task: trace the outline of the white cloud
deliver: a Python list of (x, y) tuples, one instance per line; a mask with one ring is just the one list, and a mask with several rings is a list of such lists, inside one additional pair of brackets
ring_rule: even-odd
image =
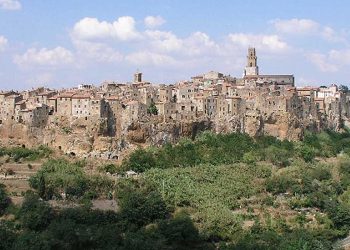
[(325, 54), (319, 53), (312, 53), (307, 55), (307, 58), (323, 72), (336, 72), (345, 67), (348, 67), (350, 64), (350, 49), (337, 50), (333, 49), (326, 53)]
[(132, 53), (126, 56), (126, 60), (130, 63), (136, 65), (146, 65), (165, 66), (170, 66), (176, 64), (176, 63), (175, 59), (170, 56), (162, 54), (154, 53), (147, 51), (140, 51), (142, 52), (138, 52)]
[(281, 40), (281, 38), (277, 35), (260, 35), (250, 34), (240, 33), (236, 33), (234, 34), (230, 34), (228, 35), (230, 42), (231, 42), (236, 45), (246, 48), (250, 46), (254, 46), (258, 49), (274, 51), (285, 51), (289, 49), (289, 47), (287, 43)]
[(192, 56), (193, 55), (199, 55), (216, 53), (219, 46), (213, 41), (210, 38), (206, 33), (200, 32), (196, 32), (192, 34), (188, 37), (188, 38), (184, 40), (184, 49), (186, 49), (187, 54)]
[(345, 36), (339, 32), (336, 31), (332, 28), (328, 26), (323, 26), (317, 22), (313, 20), (309, 19), (294, 19), (284, 20), (279, 19), (271, 21), (277, 31), (277, 32), (286, 34), (297, 35), (309, 35), (318, 36), (329, 42), (338, 42), (347, 43)]
[(86, 39), (105, 38), (110, 37), (113, 31), (113, 25), (109, 23), (104, 21), (100, 22), (97, 18), (93, 18), (87, 17), (82, 19), (75, 24), (73, 29), (73, 33), (77, 38), (82, 39)]
[(280, 19), (274, 20), (272, 22), (277, 31), (285, 33), (294, 34), (304, 34), (312, 32), (317, 32), (320, 26), (318, 23), (312, 20), (308, 19), (299, 19), (293, 18), (295, 19), (283, 20)]
[(204, 54), (211, 54), (217, 50), (218, 46), (215, 42), (211, 40), (209, 36), (205, 33), (201, 32), (196, 32), (192, 34), (188, 37), (181, 39), (171, 32), (162, 31), (156, 30), (146, 30), (145, 33), (146, 37), (150, 39), (150, 48), (156, 52), (165, 53), (176, 53), (178, 57), (179, 55), (192, 56)]
[(148, 28), (152, 29), (158, 27), (162, 25), (166, 22), (161, 16), (147, 16), (144, 20), (145, 26)]
[(134, 39), (139, 38), (142, 36), (136, 31), (135, 24), (135, 19), (129, 16), (125, 16), (123, 17), (119, 17), (117, 21), (113, 22), (113, 26), (116, 34), (118, 38), (124, 41)]
[(17, 0), (0, 0), (0, 7), (1, 9), (10, 10), (17, 10), (21, 9), (21, 3)]
[(5, 50), (6, 47), (8, 43), (8, 41), (4, 36), (0, 36), (0, 52)]
[(55, 66), (69, 64), (73, 62), (74, 57), (72, 52), (62, 47), (58, 47), (51, 49), (43, 48), (39, 50), (35, 48), (31, 48), (26, 51), (23, 55), (17, 55), (14, 57), (14, 61), (17, 65), (22, 66), (29, 66), (29, 67), (37, 65), (40, 66)]
[(146, 31), (145, 32), (146, 36), (150, 39), (150, 42), (153, 47), (154, 48), (159, 51), (166, 52), (170, 52), (177, 51), (181, 49), (184, 42), (171, 32), (160, 31), (158, 30), (150, 31), (152, 30), (148, 30)]
[(347, 50), (331, 50), (329, 53), (329, 59), (332, 61), (337, 63), (341, 65), (350, 65), (350, 49), (345, 49)]
[(340, 42), (347, 43), (346, 39), (340, 34), (330, 27), (329, 26), (325, 26), (320, 32), (321, 36), (326, 40), (330, 42)]
[(125, 41), (134, 39), (141, 38), (140, 33), (136, 30), (135, 25), (136, 23), (133, 17), (128, 16), (124, 16), (117, 19), (117, 20), (111, 23), (104, 21), (100, 22), (97, 18), (86, 17), (77, 22), (74, 26), (73, 31), (73, 37), (76, 39), (88, 40), (89, 39), (95, 39), (116, 38), (120, 40)]
[(76, 48), (78, 57), (83, 60), (86, 59), (86, 61), (88, 61), (92, 59), (93, 61), (104, 62), (118, 62), (122, 60), (123, 58), (122, 54), (114, 49), (102, 43), (92, 42), (87, 41), (75, 40), (73, 42)]
[(329, 62), (329, 58), (325, 55), (320, 53), (312, 53), (307, 56), (310, 61), (315, 65), (323, 72), (336, 72), (340, 69), (336, 65)]

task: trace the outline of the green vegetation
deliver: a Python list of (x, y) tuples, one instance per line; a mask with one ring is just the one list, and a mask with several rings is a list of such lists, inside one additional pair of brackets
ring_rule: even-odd
[(71, 134), (72, 132), (72, 128), (68, 127), (62, 127), (62, 132), (66, 134)]
[(44, 158), (48, 158), (52, 153), (52, 150), (45, 146), (42, 146), (42, 145), (37, 148), (29, 149), (24, 147), (4, 148), (0, 148), (0, 157), (3, 156), (8, 156), (12, 158), (15, 162), (17, 162), (21, 159), (23, 159), (29, 161), (33, 161)]
[(89, 176), (84, 172), (84, 167), (85, 163), (81, 161), (79, 162), (71, 163), (63, 159), (58, 159), (56, 160), (52, 159), (43, 164), (42, 168), (33, 176), (29, 179), (30, 186), (35, 189), (40, 197), (46, 200), (55, 198), (57, 199), (61, 199), (63, 194), (68, 199), (91, 198), (99, 196), (107, 196), (109, 192), (113, 189), (113, 181), (104, 176), (97, 175)]
[(168, 208), (175, 211), (181, 209), (189, 213), (203, 240), (207, 242), (215, 242), (225, 249), (330, 249), (334, 240), (346, 236), (350, 229), (350, 157), (350, 135), (347, 131), (343, 133), (325, 131), (318, 134), (306, 133), (304, 141), (298, 142), (281, 141), (273, 137), (265, 136), (254, 139), (244, 134), (217, 135), (205, 132), (193, 141), (184, 139), (176, 145), (167, 145), (161, 148), (139, 149), (130, 155), (121, 165), (121, 169), (144, 172), (142, 181), (154, 187), (161, 195)]
[(158, 114), (158, 110), (154, 102), (152, 101), (150, 105), (147, 109), (147, 113), (152, 115), (156, 115)]
[(10, 204), (10, 200), (3, 184), (0, 184), (0, 216), (4, 213), (6, 209)]
[(161, 148), (136, 149), (121, 165), (121, 169), (126, 170), (132, 169), (137, 172), (143, 172), (149, 169), (154, 168), (164, 169), (182, 167), (191, 167), (203, 164), (217, 165), (243, 162), (251, 164), (261, 161), (267, 161), (279, 167), (285, 167), (289, 165), (291, 160), (299, 158), (307, 162), (313, 162), (316, 157), (333, 157), (342, 151), (350, 153), (350, 132), (336, 133), (332, 131), (325, 131), (318, 134), (310, 133), (306, 133), (305, 138), (302, 142), (296, 142), (282, 141), (270, 136), (264, 136), (254, 139), (245, 134), (235, 133), (225, 135), (221, 134), (216, 135), (210, 132), (204, 132), (193, 141), (187, 139), (183, 139), (176, 145), (168, 144)]
[[(122, 162), (121, 166), (107, 164), (98, 168), (100, 175), (87, 175), (85, 161), (71, 162), (62, 159), (50, 160), (30, 179), (30, 185), (36, 192), (27, 192), (22, 206), (16, 207), (10, 204), (4, 188), (0, 186), (0, 210), (8, 220), (0, 220), (0, 249), (224, 249), (332, 249), (335, 241), (348, 235), (350, 230), (350, 134), (327, 131), (318, 134), (306, 133), (303, 142), (282, 141), (268, 136), (252, 138), (245, 134), (216, 135), (208, 132), (203, 133), (194, 140), (184, 139), (175, 145), (166, 145), (160, 148), (138, 149)], [(92, 210), (90, 200), (101, 199), (116, 199), (118, 206), (117, 212)], [(46, 201), (51, 199), (64, 199), (77, 204), (74, 208), (53, 209)], [(134, 178), (108, 176), (102, 173), (114, 173), (131, 169), (142, 174)]]
[(104, 164), (106, 165), (101, 165), (103, 166), (99, 167), (99, 171), (103, 173), (108, 173), (113, 174), (117, 173), (118, 169), (116, 165), (114, 164)]
[(27, 192), (24, 203), (16, 214), (15, 220), (7, 223), (0, 222), (0, 249), (126, 249), (198, 249), (213, 249), (206, 243), (201, 241), (199, 234), (188, 215), (182, 211), (172, 215), (163, 202), (160, 195), (149, 187), (142, 187), (134, 192), (129, 192), (128, 184), (125, 183), (123, 188), (118, 192), (121, 198), (120, 212), (91, 210), (85, 207), (69, 208), (57, 210), (53, 209), (37, 195), (32, 192)]

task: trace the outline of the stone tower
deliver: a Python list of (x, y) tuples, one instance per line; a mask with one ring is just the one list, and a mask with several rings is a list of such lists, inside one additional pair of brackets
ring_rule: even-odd
[(138, 83), (142, 82), (142, 73), (137, 71), (134, 75), (134, 83)]
[(244, 76), (250, 76), (259, 75), (259, 72), (257, 64), (257, 59), (256, 52), (255, 48), (253, 48), (249, 47), (248, 49), (247, 62), (247, 66), (245, 67)]

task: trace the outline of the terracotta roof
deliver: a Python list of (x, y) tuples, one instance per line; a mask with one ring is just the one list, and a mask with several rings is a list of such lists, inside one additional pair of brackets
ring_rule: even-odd
[(115, 96), (110, 96), (105, 98), (107, 100), (119, 100), (119, 97)]
[(50, 100), (54, 100), (58, 98), (60, 96), (56, 95), (54, 96), (53, 96), (47, 99)]
[(316, 87), (308, 87), (310, 86), (306, 87), (297, 88), (297, 91), (304, 91), (317, 90), (320, 88)]
[(62, 92), (64, 93), (60, 93), (58, 96), (58, 98), (70, 98), (76, 93), (70, 92)]
[(49, 91), (45, 92), (39, 93), (36, 95), (43, 96), (48, 96), (46, 95), (57, 93), (54, 91)]
[(88, 94), (74, 94), (72, 97), (72, 99), (90, 99), (90, 95)]

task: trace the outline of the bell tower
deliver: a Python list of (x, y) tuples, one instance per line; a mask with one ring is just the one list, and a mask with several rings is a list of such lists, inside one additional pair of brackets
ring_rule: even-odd
[(244, 76), (252, 76), (259, 75), (259, 72), (257, 64), (257, 59), (256, 52), (255, 48), (249, 47), (248, 50), (247, 61), (247, 65), (245, 68), (244, 72)]

